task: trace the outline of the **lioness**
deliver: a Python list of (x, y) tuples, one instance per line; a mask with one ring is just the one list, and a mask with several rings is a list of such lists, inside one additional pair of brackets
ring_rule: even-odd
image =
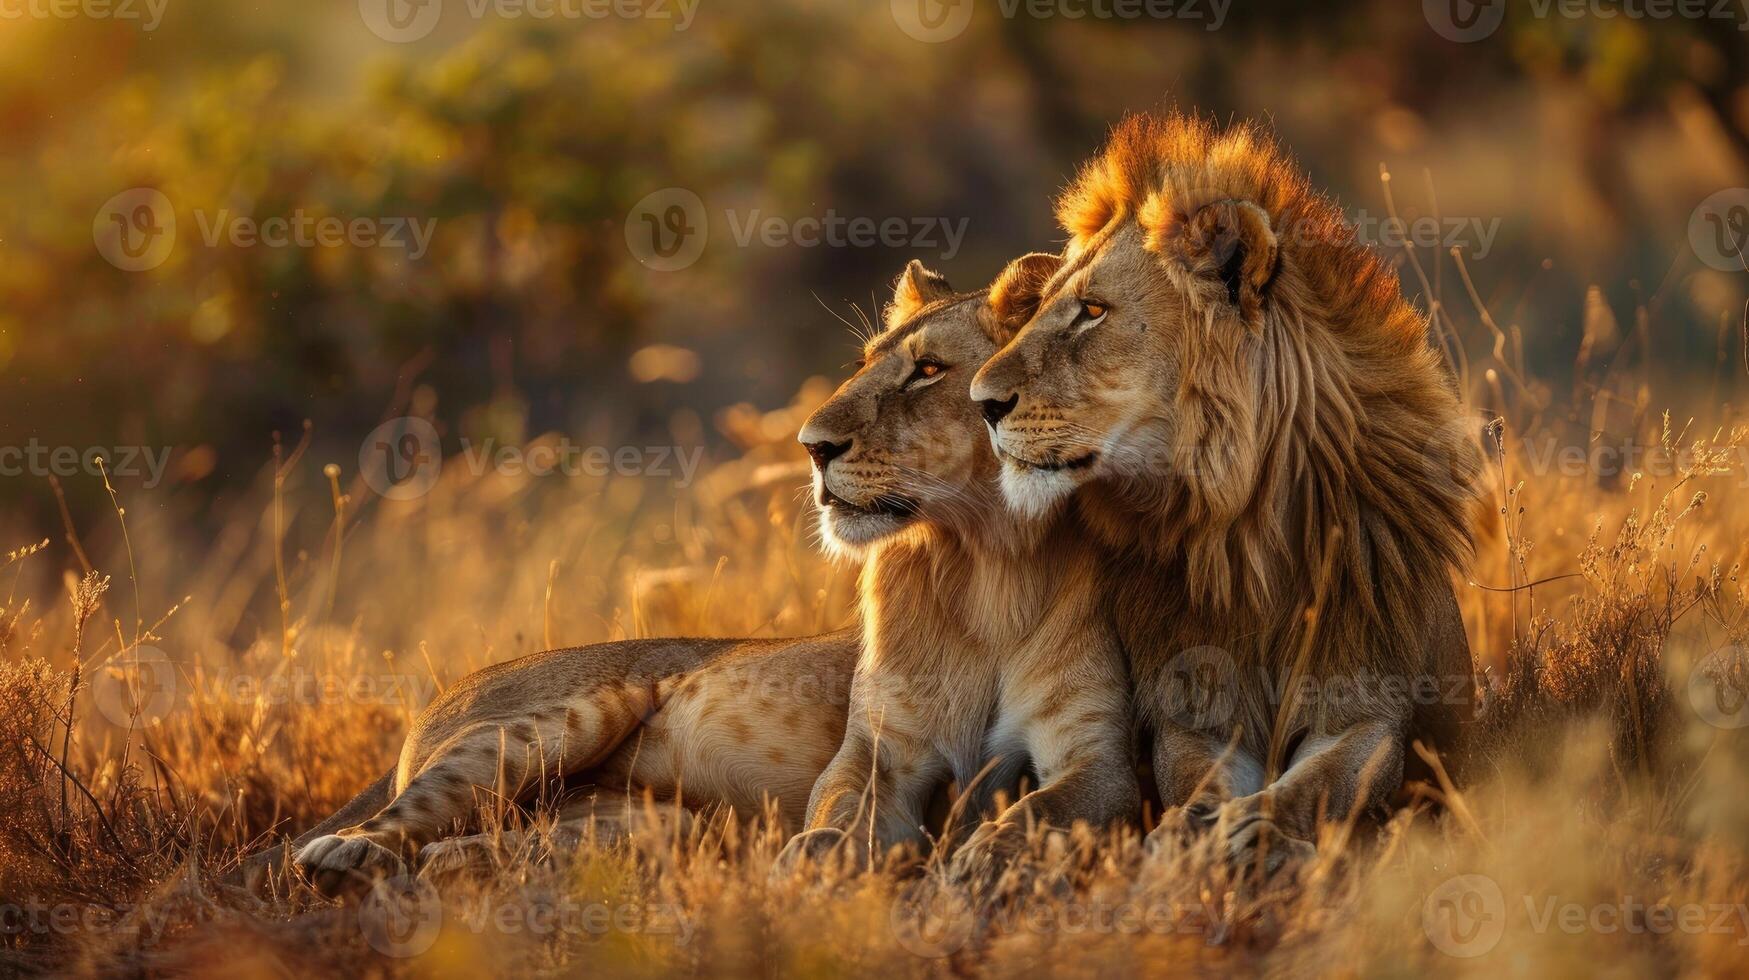
[[(857, 661), (865, 629), (877, 636), (903, 607), (944, 584), (935, 576), (945, 568), (963, 567), (962, 551), (983, 540), (1005, 548), (1011, 532), (999, 507), (977, 506), (993, 493), (994, 461), (968, 396), (970, 373), (994, 349), (984, 293), (944, 303), (945, 285), (914, 262), (900, 278), (889, 315), (906, 323), (905, 335), (939, 342), (953, 367), (951, 380), (926, 400), (895, 393), (855, 433), (861, 443), (835, 470), (855, 469), (864, 480), (830, 499), (830, 540), (837, 546), (869, 551), (863, 574), (863, 628), (795, 640), (634, 640), (547, 652), (479, 670), (445, 692), (416, 718), (395, 770), (296, 843), (296, 862), (323, 887), (331, 887), (355, 870), (397, 866), (410, 855), (445, 863), (473, 838), (438, 840), (468, 822), (482, 796), (516, 801), (547, 779), (564, 776), (603, 788), (566, 809), (563, 815), (593, 821), (631, 808), (622, 791), (648, 792), (692, 807), (720, 803), (755, 812), (772, 797), (787, 827), (800, 826), (810, 790), (842, 743), (851, 666)], [(1006, 587), (993, 571), (976, 582), (996, 603)], [(905, 547), (888, 556), (878, 542), (903, 538)], [(892, 499), (864, 495), (877, 485), (897, 491)]]
[(1071, 241), (1046, 281), (1036, 316), (980, 372), (972, 387), (994, 429), (1008, 501), (1024, 513), (1048, 512), (1073, 492), (1082, 520), (1113, 556), (1106, 569), (1123, 643), (1131, 656), (1140, 711), (1156, 734), (1153, 761), (1167, 818), (1155, 834), (1184, 834), (1208, 825), (1224, 805), (1233, 856), (1248, 860), (1263, 841), (1279, 837), (1265, 868), (1311, 850), (1321, 818), (1340, 821), (1381, 801), (1401, 785), (1408, 735), (1450, 747), (1471, 711), (1471, 664), (1449, 574), (1471, 548), (1465, 513), (1480, 464), (1442, 359), (1429, 343), (1427, 320), (1402, 297), (1397, 277), (1266, 135), (1251, 125), (1222, 130), (1188, 117), (1127, 118), (1060, 197), (1056, 211)]
[[(809, 419), (799, 435), (815, 460), (815, 487), (826, 541), (838, 551), (873, 556), (863, 573), (864, 649), (856, 669), (843, 745), (812, 791), (808, 829), (785, 849), (780, 868), (844, 845), (862, 862), (903, 843), (921, 841), (924, 812), (933, 789), (949, 779), (972, 794), (972, 813), (982, 813), (994, 789), (1009, 787), (1030, 763), (1037, 787), (976, 831), (954, 856), (952, 872), (970, 885), (986, 882), (1024, 840), (1028, 823), (1064, 830), (1081, 821), (1099, 828), (1132, 816), (1138, 808), (1125, 663), (1096, 590), (1097, 555), (1070, 521), (1014, 522), (1001, 512), (996, 461), (969, 393), (970, 378), (1036, 300), (1038, 255), (1014, 262), (987, 294), (955, 294), (942, 279), (912, 265), (882, 334), (869, 341), (861, 369)], [(945, 491), (955, 506), (939, 507), (933, 520), (915, 521), (919, 496)], [(936, 460), (931, 473), (905, 461), (921, 454)], [(952, 487), (941, 486), (942, 472), (958, 474)]]

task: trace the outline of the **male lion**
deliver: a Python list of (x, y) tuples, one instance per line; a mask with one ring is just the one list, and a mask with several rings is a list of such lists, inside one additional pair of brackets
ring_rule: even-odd
[[(856, 669), (843, 745), (815, 787), (809, 804), (810, 830), (793, 840), (779, 863), (785, 867), (844, 845), (861, 862), (900, 844), (921, 842), (926, 805), (936, 787), (950, 780), (971, 793), (971, 813), (982, 813), (994, 790), (1008, 788), (1029, 764), (1038, 786), (975, 832), (953, 858), (953, 874), (972, 885), (987, 883), (1024, 840), (1028, 823), (1064, 831), (1080, 821), (1099, 828), (1131, 817), (1138, 809), (1126, 667), (1097, 591), (1097, 554), (1068, 521), (1014, 522), (1001, 512), (996, 462), (969, 394), (970, 378), (1036, 302), (1034, 266), (1050, 257), (1030, 256), (1014, 262), (988, 293), (960, 294), (913, 263), (882, 333), (868, 343), (862, 367), (804, 426), (800, 435), (817, 464), (815, 484), (826, 540), (838, 550), (858, 552), (878, 540), (863, 574), (865, 647)], [(902, 536), (892, 531), (918, 509), (918, 494), (940, 493), (942, 472), (959, 474), (947, 495), (956, 502)], [(909, 461), (921, 455), (935, 461), (929, 473)]]
[[(415, 720), (395, 770), (296, 842), (296, 862), (324, 889), (339, 884), (355, 871), (396, 866), (417, 854), (422, 867), (453, 865), (486, 839), (445, 837), (469, 822), (481, 799), (519, 800), (558, 776), (595, 787), (561, 809), (562, 826), (574, 835), (578, 823), (638, 815), (628, 792), (679, 801), (689, 808), (721, 803), (753, 813), (772, 798), (786, 827), (800, 826), (810, 789), (843, 742), (848, 689), (865, 630), (878, 637), (882, 624), (898, 624), (905, 605), (943, 585), (936, 574), (963, 565), (963, 551), (1009, 547), (1008, 522), (998, 508), (978, 504), (994, 494), (994, 459), (967, 394), (971, 373), (996, 346), (977, 324), (989, 325), (983, 293), (943, 303), (945, 284), (914, 262), (900, 278), (891, 315), (905, 320), (907, 337), (939, 339), (954, 376), (925, 402), (897, 395), (856, 434), (863, 441), (834, 470), (861, 472), (866, 481), (829, 498), (830, 537), (838, 546), (871, 549), (863, 576), (864, 628), (799, 639), (739, 640), (713, 639), (634, 640), (552, 651), (484, 668), (447, 690)], [(879, 471), (896, 496), (864, 496)], [(902, 537), (907, 544), (889, 560), (877, 543)], [(1000, 590), (1002, 581), (988, 574), (974, 587)], [(253, 869), (272, 864), (277, 850), (251, 859)], [(933, 527), (955, 527), (954, 535), (932, 534)], [(1016, 326), (1030, 311), (1008, 314)]]
[(1073, 491), (1085, 526), (1111, 553), (1106, 579), (1136, 684), (1140, 712), (1155, 735), (1153, 762), (1167, 818), (1156, 834), (1180, 834), (1208, 826), (1222, 807), (1233, 857), (1246, 861), (1269, 839), (1267, 872), (1292, 853), (1309, 853), (1321, 818), (1340, 821), (1371, 808), (1401, 786), (1409, 736), (1450, 748), (1471, 712), (1472, 668), (1449, 574), (1471, 549), (1465, 513), (1480, 464), (1447, 373), (1390, 266), (1361, 244), (1336, 207), (1253, 125), (1223, 129), (1177, 115), (1128, 117), (1061, 196), (1056, 210), (1071, 240), (1057, 265), (1032, 267), (1045, 280), (1036, 316), (980, 372), (973, 386), (998, 445), (1006, 497), (1021, 512), (1049, 511)]

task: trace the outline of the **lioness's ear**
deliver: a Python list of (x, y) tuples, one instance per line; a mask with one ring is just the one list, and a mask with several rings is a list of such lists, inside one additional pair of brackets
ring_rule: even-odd
[(886, 311), (886, 325), (890, 329), (908, 320), (930, 303), (953, 296), (953, 290), (944, 277), (925, 268), (920, 261), (913, 259), (897, 280), (893, 299)]
[(1000, 345), (1005, 344), (1036, 314), (1045, 286), (1065, 261), (1059, 254), (1031, 253), (1014, 260), (1000, 273), (989, 290), (988, 316), (979, 318), (993, 340)]
[[(1149, 246), (1179, 265), (1194, 284), (1203, 286), (1195, 291), (1212, 301), (1223, 301), (1236, 309), (1243, 322), (1253, 326), (1260, 320), (1265, 292), (1276, 271), (1279, 253), (1278, 241), (1267, 212), (1250, 201), (1228, 199), (1208, 203), (1187, 216), (1179, 213), (1144, 215), (1144, 225), (1149, 228)], [(1149, 204), (1165, 209), (1156, 201)]]

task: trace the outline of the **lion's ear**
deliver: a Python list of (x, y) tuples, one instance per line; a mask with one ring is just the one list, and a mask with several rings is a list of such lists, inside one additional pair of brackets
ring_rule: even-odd
[(1255, 324), (1260, 320), (1265, 293), (1278, 268), (1279, 243), (1267, 212), (1252, 202), (1234, 199), (1211, 202), (1188, 215), (1172, 214), (1150, 224), (1150, 246), (1167, 258), (1178, 262), (1194, 283), (1201, 283), (1204, 288), (1196, 290), (1214, 301), (1222, 301), (1236, 309), (1244, 323)]
[(1014, 260), (1000, 273), (990, 288), (988, 325), (993, 341), (1005, 345), (1037, 312), (1046, 285), (1063, 264), (1063, 256), (1045, 253), (1030, 253)]
[(920, 261), (913, 259), (896, 281), (894, 296), (886, 312), (886, 323), (890, 329), (910, 319), (932, 302), (953, 297), (954, 293), (946, 278), (924, 267)]

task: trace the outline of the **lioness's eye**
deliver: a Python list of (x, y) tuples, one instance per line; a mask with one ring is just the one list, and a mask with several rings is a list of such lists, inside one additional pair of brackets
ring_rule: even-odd
[(909, 386), (919, 381), (934, 378), (946, 370), (946, 365), (930, 359), (919, 359), (915, 364), (912, 373), (905, 381), (905, 385)]
[(1081, 318), (1089, 325), (1101, 319), (1105, 316), (1108, 310), (1106, 304), (1095, 300), (1082, 300)]

